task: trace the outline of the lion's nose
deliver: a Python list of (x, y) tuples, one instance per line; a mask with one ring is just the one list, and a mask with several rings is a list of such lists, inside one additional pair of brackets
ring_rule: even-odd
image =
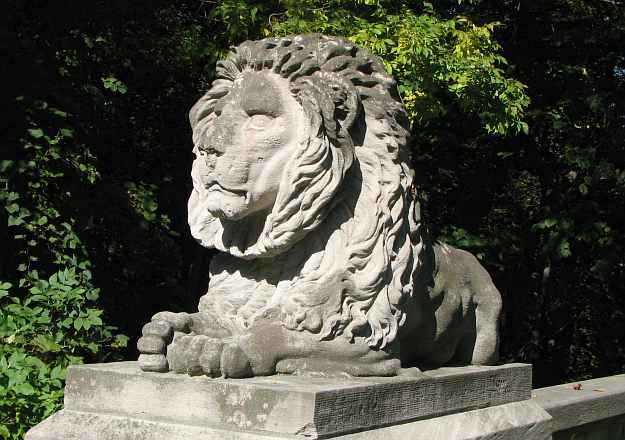
[(235, 157), (231, 154), (225, 154), (217, 159), (215, 170), (215, 176), (223, 187), (234, 189), (242, 189), (239, 187), (247, 182), (249, 174), (249, 163), (241, 157)]

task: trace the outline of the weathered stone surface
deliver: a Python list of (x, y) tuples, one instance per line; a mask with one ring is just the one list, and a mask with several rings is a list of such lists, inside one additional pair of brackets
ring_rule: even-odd
[(138, 344), (142, 369), (234, 378), (306, 371), (344, 373), (354, 376), (390, 376), (398, 374), (402, 365), (435, 368), (445, 365), (492, 364), (498, 359), (498, 324), (502, 300), (488, 273), (472, 254), (430, 240), (424, 233), (413, 188), (407, 148), (408, 120), (393, 78), (387, 73), (381, 60), (344, 39), (316, 34), (244, 42), (216, 67), (218, 79), (190, 111), (195, 157), (192, 169), (193, 190), (188, 203), (190, 232), (202, 245), (223, 251), (211, 260), (209, 287), (195, 314), (159, 312), (145, 328)]
[(342, 440), (490, 440), (551, 440), (551, 418), (539, 405), (529, 400), (455, 414), (367, 431), (336, 437)]
[[(530, 401), (518, 402), (425, 420), (407, 423), (394, 426), (330, 437), (339, 440), (530, 440), (550, 440), (550, 417), (542, 408)], [(320, 437), (311, 432), (304, 430), (294, 435), (274, 435), (266, 433), (227, 430), (197, 425), (176, 424), (163, 421), (63, 410), (49, 418), (28, 433), (25, 440), (286, 440), (316, 440)]]
[[(502, 439), (512, 438), (509, 433), (528, 431), (532, 426), (541, 424), (546, 413), (537, 410), (529, 400), (531, 389), (531, 366), (523, 364), (483, 367), (474, 366), (442, 369), (421, 373), (381, 378), (311, 377), (277, 375), (236, 380), (141, 372), (136, 362), (71, 366), (66, 380), (65, 409), (45, 421), (28, 433), (27, 440), (198, 439), (250, 439), (343, 437), (351, 439), (402, 438), (408, 433), (415, 439), (473, 439), (480, 431), (505, 433)], [(424, 437), (425, 433), (433, 435), (438, 432), (439, 437)]]
[(405, 376), (382, 378), (336, 378), (285, 376), (258, 377), (241, 380), (214, 379), (173, 374), (141, 373), (136, 362), (74, 366), (70, 368), (66, 381), (65, 410), (70, 411), (113, 415), (183, 424), (198, 424), (226, 430), (238, 430), (285, 435), (331, 435), (388, 425), (529, 399), (531, 390), (531, 366), (523, 364), (511, 364), (502, 366), (447, 368), (421, 373), (415, 377)]
[(181, 424), (100, 413), (92, 413), (67, 410), (62, 410), (35, 427), (27, 433), (25, 440), (283, 440), (290, 437), (265, 435), (205, 427), (198, 425)]
[[(625, 415), (625, 374), (588, 380), (573, 384), (572, 383), (537, 389), (532, 392), (533, 400), (547, 411), (554, 419), (554, 431), (562, 431), (602, 420)], [(581, 385), (581, 389), (574, 389), (575, 385)]]

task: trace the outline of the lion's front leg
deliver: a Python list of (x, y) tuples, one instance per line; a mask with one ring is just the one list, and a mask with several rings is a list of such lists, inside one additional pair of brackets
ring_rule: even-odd
[[(213, 377), (239, 378), (271, 375), (277, 372), (290, 374), (315, 373), (334, 375), (347, 374), (353, 376), (393, 376), (400, 372), (400, 362), (397, 349), (379, 350), (370, 348), (363, 337), (356, 337), (352, 341), (342, 336), (326, 341), (320, 340), (318, 334), (286, 328), (280, 320), (272, 317), (258, 319), (247, 328), (228, 334), (201, 334), (197, 332), (204, 330), (202, 319), (208, 319), (200, 314), (188, 315), (166, 315), (156, 314), (155, 320), (145, 326), (144, 335), (137, 344), (142, 351), (139, 364), (144, 371), (168, 371)], [(152, 343), (154, 335), (161, 339), (155, 344), (155, 349), (148, 349), (148, 342)], [(170, 319), (170, 326), (162, 324), (163, 318)]]
[(399, 374), (401, 366), (396, 350), (375, 350), (368, 346), (363, 338), (357, 336), (352, 342), (341, 335), (329, 341), (320, 340), (319, 335), (304, 331), (298, 331), (286, 328), (280, 321), (262, 320), (254, 323), (246, 334), (236, 337), (224, 345), (220, 360), (223, 377), (243, 377), (269, 375), (279, 372), (288, 374), (315, 373), (334, 375), (346, 374), (354, 376), (391, 376)]

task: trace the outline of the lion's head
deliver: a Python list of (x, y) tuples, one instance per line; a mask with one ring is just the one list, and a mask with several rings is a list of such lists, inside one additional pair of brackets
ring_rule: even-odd
[[(196, 157), (192, 172), (194, 189), (189, 201), (189, 222), (193, 236), (203, 244), (245, 259), (268, 258), (287, 251), (312, 231), (342, 227), (326, 219), (340, 202), (349, 207), (355, 226), (350, 230), (348, 241), (345, 272), (350, 279), (330, 316), (301, 318), (295, 326), (307, 319), (322, 323), (322, 336), (367, 332), (371, 345), (383, 346), (394, 338), (403, 316), (401, 301), (410, 292), (410, 280), (416, 260), (411, 239), (414, 220), (409, 218), (413, 205), (410, 189), (412, 173), (408, 167), (406, 150), (407, 118), (393, 79), (386, 73), (382, 63), (366, 51), (342, 39), (316, 34), (293, 37), (272, 38), (240, 44), (217, 67), (217, 79), (209, 91), (195, 104), (190, 113)], [(322, 271), (309, 270), (298, 282), (318, 281), (325, 276)], [(327, 249), (317, 266), (323, 268), (323, 258), (331, 258), (332, 249)]]

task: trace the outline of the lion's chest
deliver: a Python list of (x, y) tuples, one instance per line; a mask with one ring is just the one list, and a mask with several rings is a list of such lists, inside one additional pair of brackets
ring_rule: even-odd
[(255, 260), (249, 261), (222, 254), (214, 258), (210, 267), (210, 279), (208, 292), (200, 300), (200, 310), (205, 309), (216, 310), (223, 316), (229, 316), (246, 322), (250, 320), (256, 315), (262, 312), (270, 303), (277, 291), (277, 287), (283, 274), (284, 267), (277, 260), (270, 263)]

